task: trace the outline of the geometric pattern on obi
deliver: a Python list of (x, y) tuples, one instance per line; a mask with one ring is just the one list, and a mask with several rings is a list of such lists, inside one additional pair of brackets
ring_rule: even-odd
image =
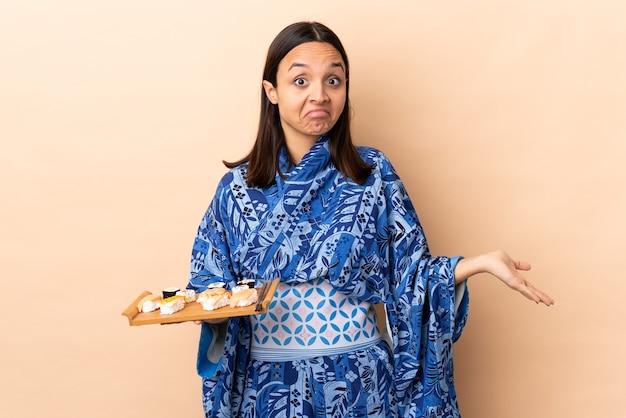
[(265, 314), (250, 317), (252, 328), (251, 356), (255, 359), (266, 361), (286, 361), (310, 358), (322, 355), (332, 355), (365, 348), (377, 343), (381, 338), (377, 323), (376, 315), (370, 303), (358, 301), (339, 292), (323, 279), (294, 284), (279, 283), (276, 293)]

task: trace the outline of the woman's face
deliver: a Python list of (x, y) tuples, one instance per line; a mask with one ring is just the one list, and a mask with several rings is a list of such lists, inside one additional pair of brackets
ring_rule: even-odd
[(346, 66), (340, 54), (331, 44), (320, 42), (308, 42), (295, 47), (283, 58), (278, 67), (276, 86), (267, 81), (263, 82), (266, 95), (271, 102), (277, 105), (287, 145), (291, 153), (304, 154), (297, 150), (308, 150), (320, 136), (330, 131), (340, 117), (346, 101)]

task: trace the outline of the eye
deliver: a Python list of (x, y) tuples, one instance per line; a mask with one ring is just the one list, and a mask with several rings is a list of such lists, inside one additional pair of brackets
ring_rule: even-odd
[(306, 80), (304, 78), (300, 77), (294, 80), (294, 84), (298, 86), (302, 86), (306, 85)]
[(328, 84), (330, 84), (332, 86), (338, 86), (341, 84), (342, 80), (338, 77), (331, 77), (330, 79), (329, 77)]

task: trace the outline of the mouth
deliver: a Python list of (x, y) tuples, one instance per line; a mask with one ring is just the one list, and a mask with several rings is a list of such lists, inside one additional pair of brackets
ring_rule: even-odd
[(326, 118), (330, 116), (330, 112), (325, 109), (313, 109), (309, 111), (308, 111), (305, 116), (309, 118), (315, 119), (316, 118)]

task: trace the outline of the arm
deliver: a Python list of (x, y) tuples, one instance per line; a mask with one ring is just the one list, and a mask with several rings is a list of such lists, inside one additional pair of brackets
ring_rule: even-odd
[[(225, 220), (225, 210), (222, 205), (226, 199), (224, 191), (224, 181), (222, 180), (210, 205), (202, 219), (195, 238), (192, 251), (190, 277), (187, 287), (199, 293), (205, 290), (210, 283), (217, 281), (235, 282), (236, 278), (230, 257), (231, 251), (228, 242), (228, 233)], [(193, 321), (197, 324), (204, 322), (212, 324), (226, 323), (227, 318), (222, 319), (210, 319), (202, 321)]]
[(527, 298), (538, 303), (543, 303), (547, 306), (553, 305), (554, 301), (550, 296), (533, 286), (519, 271), (529, 271), (531, 267), (527, 262), (511, 259), (509, 255), (501, 250), (491, 252), (472, 257), (464, 258), (458, 262), (454, 271), (455, 277), (455, 282), (459, 283), (474, 275), (481, 273), (488, 273), (494, 276), (512, 289), (518, 291)]

